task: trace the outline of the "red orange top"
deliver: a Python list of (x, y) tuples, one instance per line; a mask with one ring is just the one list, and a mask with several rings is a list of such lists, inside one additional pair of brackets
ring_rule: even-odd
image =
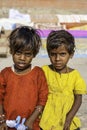
[[(3, 102), (4, 106), (4, 109), (6, 114), (6, 118), (11, 120), (16, 119), (16, 118), (19, 114), (21, 117), (29, 118), (29, 117), (32, 113), (37, 105), (42, 105), (44, 106), (47, 100), (47, 96), (48, 92), (47, 84), (44, 73), (41, 68), (37, 67), (35, 67), (28, 73), (24, 75), (18, 75), (12, 71), (11, 67), (8, 67), (1, 71), (1, 75), (3, 78), (4, 79), (0, 78), (1, 84), (5, 86), (4, 87), (0, 87), (0, 101), (1, 105)], [(38, 125), (37, 121), (36, 124)], [(34, 129), (36, 130), (36, 128)]]

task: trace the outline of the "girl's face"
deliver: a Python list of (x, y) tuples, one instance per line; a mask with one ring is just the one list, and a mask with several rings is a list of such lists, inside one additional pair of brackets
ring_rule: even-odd
[(24, 51), (19, 50), (14, 54), (12, 54), (13, 60), (13, 61), (15, 65), (16, 70), (20, 72), (20, 71), (24, 71), (28, 69), (30, 66), (30, 64), (34, 56), (33, 57), (33, 52), (28, 50), (24, 50)]
[(52, 64), (55, 70), (61, 73), (65, 73), (67, 68), (66, 69), (67, 65), (67, 64), (69, 60), (73, 55), (74, 54), (69, 54), (68, 50), (66, 49), (65, 45), (62, 45), (57, 48), (52, 49), (49, 53), (49, 57)]

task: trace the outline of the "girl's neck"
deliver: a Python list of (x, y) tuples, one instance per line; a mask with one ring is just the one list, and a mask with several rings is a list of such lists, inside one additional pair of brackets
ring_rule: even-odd
[(31, 63), (27, 68), (23, 70), (19, 69), (14, 65), (13, 67), (13, 71), (17, 74), (21, 75), (26, 74), (31, 71), (32, 67), (31, 69)]
[(60, 74), (65, 73), (69, 73), (69, 69), (66, 65), (65, 67), (59, 70), (54, 68), (54, 71), (58, 72)]
[(65, 67), (61, 69), (57, 69), (52, 65), (50, 65), (50, 68), (54, 71), (59, 73), (60, 74), (65, 73), (69, 73), (70, 72), (70, 68), (66, 66)]

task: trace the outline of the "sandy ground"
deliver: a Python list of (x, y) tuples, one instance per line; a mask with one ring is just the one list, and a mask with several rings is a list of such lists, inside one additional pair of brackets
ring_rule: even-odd
[[(86, 69), (87, 71), (87, 65), (86, 67), (87, 63), (87, 58), (75, 58), (74, 56), (74, 58), (70, 60), (68, 65), (74, 68), (79, 70), (84, 79), (85, 79), (87, 85), (87, 74)], [(84, 95), (83, 97), (83, 101), (81, 106), (77, 114), (80, 118), (82, 122), (82, 126), (81, 130), (87, 130), (87, 95)], [(10, 55), (6, 58), (0, 58), (0, 70), (7, 66), (11, 66), (13, 64), (11, 56)], [(38, 58), (33, 59), (32, 63), (35, 67), (35, 65), (41, 66), (45, 64), (50, 64), (50, 62), (48, 58), (40, 58), (36, 57)]]
[[(87, 10), (87, 0), (78, 0), (80, 1), (72, 0), (67, 0), (65, 3), (65, 0), (58, 0), (60, 1), (54, 0), (46, 0), (48, 1), (42, 0), (36, 0), (36, 2), (34, 2), (30, 0), (21, 0), (21, 4), (19, 0), (17, 0), (17, 2), (14, 1), (13, 3), (6, 0), (2, 0), (4, 1), (0, 1), (0, 7), (11, 7), (12, 9), (12, 4), (14, 5), (13, 7), (17, 7), (19, 6), (23, 8), (25, 4), (25, 7), (29, 6), (28, 7), (27, 12), (33, 16), (31, 18), (34, 22), (34, 20), (38, 21), (38, 18), (41, 19), (43, 21), (45, 19), (49, 21), (56, 20), (53, 18), (55, 18), (54, 14), (86, 14)], [(85, 58), (74, 58), (70, 60), (69, 65), (74, 68), (79, 70), (86, 82), (87, 85), (87, 65), (87, 57)], [(84, 95), (83, 97), (83, 101), (81, 106), (77, 114), (78, 114), (82, 122), (82, 126), (81, 130), (87, 130), (87, 95)], [(0, 70), (7, 66), (9, 66), (13, 64), (11, 57), (11, 56), (6, 57), (8, 58), (0, 58)], [(41, 66), (45, 64), (49, 64), (50, 62), (48, 58), (35, 58), (33, 61), (33, 65), (36, 65)], [(87, 45), (84, 43), (87, 43), (87, 39), (84, 39), (84, 41), (80, 39), (80, 40), (76, 42), (80, 42), (85, 44), (78, 44), (79, 46), (77, 47), (83, 49), (84, 52), (85, 48), (87, 48)], [(3, 9), (0, 16), (8, 16), (7, 11), (6, 13), (5, 8), (3, 8)], [(48, 14), (51, 14), (51, 16), (49, 15), (51, 17), (48, 17)], [(36, 15), (38, 14), (40, 15), (39, 17)], [(0, 51), (1, 53), (2, 49), (2, 47)], [(42, 14), (43, 14), (45, 15), (42, 16)], [(47, 16), (47, 17), (45, 16), (46, 14)]]

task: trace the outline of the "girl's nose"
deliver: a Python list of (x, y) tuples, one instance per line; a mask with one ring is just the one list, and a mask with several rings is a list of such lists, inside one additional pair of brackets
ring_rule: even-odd
[(59, 54), (56, 55), (56, 60), (59, 60), (60, 58)]
[(23, 54), (21, 54), (20, 57), (21, 60), (25, 60), (25, 55)]

